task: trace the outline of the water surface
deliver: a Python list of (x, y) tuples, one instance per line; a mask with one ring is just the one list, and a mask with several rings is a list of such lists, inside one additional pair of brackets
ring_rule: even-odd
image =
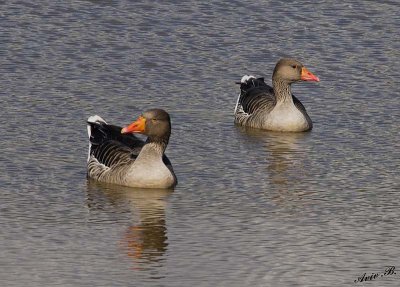
[[(400, 138), (398, 121), (400, 112), (398, 97), (400, 46), (398, 39), (400, 16), (396, 1), (353, 1), (346, 3), (299, 1), (214, 1), (210, 3), (170, 1), (13, 1), (0, 1), (1, 138), (0, 169), (1, 213), (0, 286), (350, 286), (359, 276), (384, 271), (387, 265), (400, 268), (399, 181)], [(98, 114), (114, 124), (124, 125), (136, 118), (142, 111), (154, 107), (162, 107), (172, 115), (173, 132), (167, 152), (180, 182), (174, 191), (132, 189), (86, 181), (87, 137), (85, 123), (88, 116)], [(314, 123), (313, 132), (301, 134), (283, 134), (244, 129), (233, 125), (233, 110), (239, 90), (235, 83), (245, 74), (264, 76), (268, 83), (277, 59), (288, 56), (297, 58), (321, 79), (321, 83), (300, 83), (293, 86), (294, 93), (305, 105)], [(400, 279), (398, 275), (378, 277), (370, 286), (398, 286)]]

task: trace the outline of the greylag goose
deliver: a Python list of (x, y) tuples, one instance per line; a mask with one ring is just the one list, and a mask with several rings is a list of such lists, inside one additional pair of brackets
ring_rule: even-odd
[(253, 76), (243, 76), (240, 83), (239, 82), (241, 91), (237, 101), (234, 113), (235, 115), (235, 123), (244, 126), (274, 131), (293, 132), (300, 132), (307, 131), (312, 129), (312, 122), (301, 102), (291, 93), (291, 84), (300, 81), (314, 81), (318, 82), (319, 78), (306, 69), (298, 60), (284, 58), (278, 61), (273, 72), (272, 79), (272, 88), (265, 83), (263, 78), (256, 78)]
[[(143, 113), (136, 121), (124, 128), (107, 124), (100, 116), (92, 116), (88, 119), (89, 151), (87, 163), (87, 177), (100, 181), (133, 187), (152, 188), (171, 188), (177, 184), (177, 180), (170, 161), (164, 153), (168, 143), (171, 132), (170, 114), (160, 109), (152, 109)], [(138, 138), (132, 133), (141, 133), (148, 136), (145, 142)]]

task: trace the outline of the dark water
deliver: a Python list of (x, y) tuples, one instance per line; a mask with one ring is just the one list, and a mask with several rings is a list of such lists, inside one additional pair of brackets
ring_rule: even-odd
[[(0, 258), (0, 286), (353, 286), (400, 286), (400, 274), (383, 275), (368, 283), (353, 283), (362, 274), (383, 273), (387, 265), (400, 269), (399, 186), (400, 137), (399, 133), (400, 19), (398, 1), (318, 1), (213, 1), (209, 3), (196, 1), (0, 1), (0, 95), (1, 99), (0, 206), (1, 239)], [(86, 118), (97, 113), (110, 122), (121, 125), (129, 123), (144, 110), (160, 106), (171, 113), (173, 124), (173, 134), (167, 151), (179, 179), (175, 192), (139, 190), (87, 182), (85, 175), (87, 151)], [(235, 82), (248, 72), (269, 79), (276, 61), (285, 55), (297, 58), (322, 80), (319, 84), (301, 83), (294, 86), (294, 93), (302, 100), (314, 122), (314, 131), (304, 134), (286, 134), (244, 130), (233, 125), (233, 110), (238, 92)]]

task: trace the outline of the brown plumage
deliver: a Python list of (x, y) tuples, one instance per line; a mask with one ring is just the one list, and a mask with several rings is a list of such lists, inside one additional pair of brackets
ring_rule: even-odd
[[(135, 187), (156, 188), (169, 188), (175, 186), (177, 182), (171, 163), (164, 153), (168, 143), (171, 132), (171, 127), (169, 114), (163, 110), (159, 109), (153, 109), (147, 111), (140, 116), (138, 120), (124, 128), (107, 124), (103, 119), (98, 116), (93, 116), (88, 119), (88, 130), (90, 145), (87, 166), (87, 176), (99, 181)], [(141, 133), (148, 136), (145, 143), (131, 133)]]
[(319, 81), (319, 78), (314, 75), (305, 68), (299, 61), (292, 59), (280, 59), (276, 65), (272, 77), (272, 88), (265, 83), (263, 78), (256, 78), (252, 76), (244, 76), (240, 83), (241, 92), (239, 96), (235, 110), (235, 123), (241, 125), (250, 127), (276, 131), (283, 131), (298, 132), (307, 131), (312, 129), (312, 122), (301, 102), (291, 93), (291, 84), (300, 81)]

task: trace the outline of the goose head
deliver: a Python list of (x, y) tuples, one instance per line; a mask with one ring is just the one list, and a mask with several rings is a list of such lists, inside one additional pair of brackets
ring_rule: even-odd
[(275, 67), (272, 78), (277, 81), (285, 82), (289, 84), (300, 81), (312, 81), (319, 82), (319, 78), (312, 73), (300, 62), (294, 59), (286, 58), (279, 60)]
[(152, 109), (146, 111), (135, 121), (121, 130), (121, 134), (132, 133), (139, 133), (143, 134), (147, 136), (151, 139), (158, 140), (156, 139), (164, 140), (168, 140), (171, 132), (171, 127), (170, 118), (169, 114), (165, 111), (161, 109)]

